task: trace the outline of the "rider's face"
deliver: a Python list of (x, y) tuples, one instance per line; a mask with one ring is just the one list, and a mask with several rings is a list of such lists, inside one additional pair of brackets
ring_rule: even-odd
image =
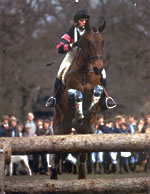
[(84, 27), (87, 21), (87, 19), (85, 18), (83, 18), (79, 20), (78, 21), (79, 26)]

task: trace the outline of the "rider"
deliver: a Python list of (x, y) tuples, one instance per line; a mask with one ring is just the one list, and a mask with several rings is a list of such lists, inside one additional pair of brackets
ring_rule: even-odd
[[(56, 48), (58, 52), (58, 53), (62, 54), (67, 53), (64, 59), (61, 64), (57, 74), (57, 77), (55, 81), (54, 88), (53, 96), (48, 99), (46, 103), (46, 106), (53, 107), (55, 107), (56, 103), (56, 101), (59, 101), (62, 85), (63, 79), (64, 81), (64, 76), (67, 71), (69, 68), (73, 59), (75, 56), (77, 49), (76, 50), (77, 44), (77, 42), (81, 36), (85, 33), (85, 25), (86, 23), (90, 18), (89, 14), (84, 10), (80, 10), (75, 13), (74, 18), (75, 25), (72, 26), (67, 33), (62, 36), (61, 39)], [(116, 105), (115, 101), (110, 97), (109, 97), (107, 92), (106, 91), (106, 73), (104, 68), (103, 67), (102, 74), (102, 79), (101, 81), (105, 91), (103, 97), (104, 105), (103, 110), (107, 109), (108, 108), (114, 108)]]

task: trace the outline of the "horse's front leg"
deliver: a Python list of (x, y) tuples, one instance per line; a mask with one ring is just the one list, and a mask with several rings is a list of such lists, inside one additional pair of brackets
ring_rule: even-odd
[(84, 118), (83, 111), (83, 96), (81, 91), (73, 89), (69, 89), (68, 92), (69, 100), (73, 102), (74, 106), (75, 113), (75, 117), (78, 119), (82, 119)]
[(91, 111), (95, 108), (99, 101), (102, 95), (103, 91), (103, 87), (99, 85), (98, 85), (94, 88), (93, 93), (91, 105), (89, 109), (89, 111)]

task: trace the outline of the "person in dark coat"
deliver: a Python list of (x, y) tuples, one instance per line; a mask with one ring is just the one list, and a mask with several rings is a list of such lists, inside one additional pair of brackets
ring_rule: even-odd
[(12, 135), (9, 120), (10, 122), (10, 119), (8, 115), (4, 115), (2, 118), (1, 128), (2, 134), (6, 137), (11, 137)]

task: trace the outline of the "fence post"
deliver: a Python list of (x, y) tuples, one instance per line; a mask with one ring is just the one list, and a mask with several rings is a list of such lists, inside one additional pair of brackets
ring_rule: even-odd
[(5, 147), (3, 142), (4, 141), (0, 142), (0, 193), (3, 194), (4, 194), (4, 177), (5, 163)]

